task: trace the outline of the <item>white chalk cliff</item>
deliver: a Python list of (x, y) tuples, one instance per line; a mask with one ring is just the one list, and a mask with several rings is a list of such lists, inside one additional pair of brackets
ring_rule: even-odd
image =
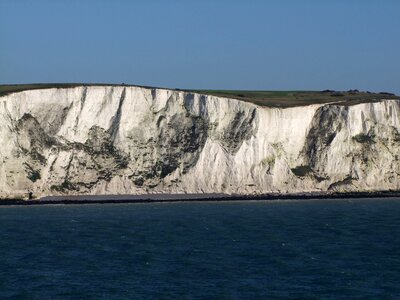
[(31, 189), (36, 196), (53, 195), (175, 193), (221, 193), (256, 194), (276, 192), (287, 193), (337, 191), (384, 191), (400, 189), (400, 100), (389, 100), (352, 105), (326, 104), (287, 108), (275, 108), (263, 107), (242, 101), (181, 91), (124, 86), (82, 86), (80, 87), (40, 89), (18, 92), (0, 97), (0, 198), (19, 197)]

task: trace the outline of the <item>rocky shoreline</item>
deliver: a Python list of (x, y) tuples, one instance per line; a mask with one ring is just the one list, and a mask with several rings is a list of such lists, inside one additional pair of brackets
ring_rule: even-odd
[(133, 203), (151, 203), (174, 202), (194, 202), (209, 201), (213, 202), (232, 201), (253, 201), (276, 200), (300, 200), (323, 199), (344, 199), (377, 198), (400, 198), (400, 191), (383, 191), (381, 192), (361, 192), (339, 193), (304, 193), (282, 194), (276, 193), (272, 194), (254, 195), (239, 195), (217, 194), (156, 194), (134, 195), (96, 195), (74, 196), (54, 196), (28, 200), (14, 199), (0, 199), (0, 205), (32, 205), (55, 204), (100, 204)]

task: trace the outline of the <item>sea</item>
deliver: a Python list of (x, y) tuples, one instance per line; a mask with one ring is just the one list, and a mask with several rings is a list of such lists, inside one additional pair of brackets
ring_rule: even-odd
[(293, 200), (127, 204), (49, 205), (23, 206), (0, 206), (0, 299), (267, 299), (400, 299), (400, 199)]

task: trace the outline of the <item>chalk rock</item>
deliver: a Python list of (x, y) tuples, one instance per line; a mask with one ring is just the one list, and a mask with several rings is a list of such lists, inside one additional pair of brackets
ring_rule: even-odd
[(0, 198), (19, 197), (31, 189), (36, 196), (58, 195), (171, 193), (221, 193), (258, 194), (276, 192), (286, 193), (335, 191), (339, 192), (400, 190), (400, 100), (388, 100), (353, 105), (323, 104), (286, 108), (264, 107), (238, 100), (174, 90), (121, 86), (80, 86), (80, 87), (27, 90), (0, 97)]

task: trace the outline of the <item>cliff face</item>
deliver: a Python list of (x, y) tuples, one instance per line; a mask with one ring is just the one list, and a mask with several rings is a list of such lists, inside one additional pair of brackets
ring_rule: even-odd
[(157, 192), (178, 193), (238, 193), (243, 194), (277, 192), (350, 191), (400, 190), (400, 100), (390, 100), (349, 106), (334, 104), (314, 105), (281, 109), (262, 107), (236, 100), (169, 90), (134, 87), (84, 86), (75, 88), (30, 90), (0, 97), (0, 197), (17, 197), (31, 190), (38, 196), (64, 194), (136, 194)]

